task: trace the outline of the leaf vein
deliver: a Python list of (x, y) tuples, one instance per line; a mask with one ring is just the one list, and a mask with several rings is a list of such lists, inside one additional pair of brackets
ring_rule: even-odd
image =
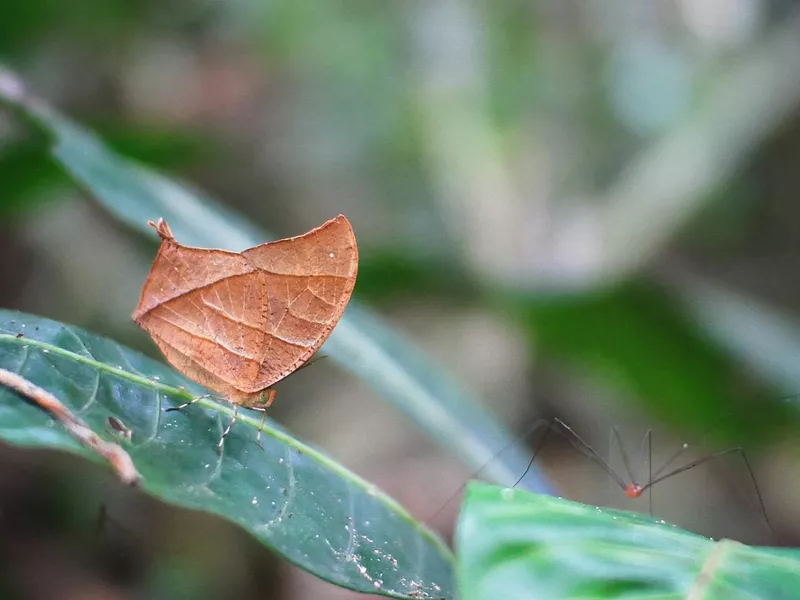
[[(202, 486), (206, 487), (211, 493), (215, 493), (210, 488), (213, 482), (218, 479), (221, 474), (225, 448), (224, 442), (219, 449), (217, 455), (217, 461), (210, 477)], [(218, 430), (221, 437), (224, 430), (222, 424), (221, 418), (219, 414), (217, 414), (216, 419)]]
[(96, 401), (99, 390), (100, 384), (100, 372), (95, 370), (94, 375), (93, 387), (86, 403), (75, 412), (76, 415), (80, 415), (87, 411)]

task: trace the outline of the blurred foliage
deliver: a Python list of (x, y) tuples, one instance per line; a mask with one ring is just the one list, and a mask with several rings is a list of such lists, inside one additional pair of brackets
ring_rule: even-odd
[[(51, 191), (59, 185), (64, 185), (68, 180), (54, 164), (46, 158), (42, 151), (42, 147), (32, 143), (19, 143), (5, 149), (0, 154), (0, 209), (5, 213), (34, 209), (37, 203), (48, 199), (46, 192)], [(56, 199), (51, 194), (50, 199)]]
[(554, 356), (604, 377), (629, 397), (636, 398), (665, 423), (692, 429), (697, 433), (708, 431), (720, 443), (733, 444), (746, 437), (751, 442), (763, 442), (797, 416), (788, 405), (774, 401), (780, 396), (776, 390), (760, 390), (756, 382), (742, 374), (737, 364), (719, 348), (703, 336), (686, 312), (679, 309), (668, 288), (639, 279), (617, 287), (583, 295), (544, 298), (523, 304), (520, 313), (531, 334), (532, 341)]
[[(488, 476), (503, 481), (523, 469), (527, 459), (515, 448), (509, 449), (513, 440), (503, 426), (495, 421), (467, 392), (430, 364), (417, 350), (366, 308), (351, 300), (344, 315), (321, 350), (375, 388), (387, 400), (405, 412), (436, 441), (443, 444), (468, 464), (485, 470)], [(270, 236), (207, 196), (116, 155), (89, 132), (61, 116), (24, 91), (26, 85), (7, 72), (1, 74), (23, 93), (5, 98), (6, 103), (52, 139), (48, 150), (78, 184), (89, 190), (109, 213), (135, 230), (155, 238), (151, 223), (163, 218), (179, 238), (191, 246), (242, 249), (260, 244)], [(547, 493), (550, 487), (539, 478), (530, 489)], [(535, 468), (530, 479), (537, 479)]]
[(84, 42), (90, 42), (94, 36), (111, 36), (134, 30), (148, 4), (142, 3), (107, 2), (103, 0), (89, 0), (77, 8), (49, 0), (33, 0), (6, 5), (0, 27), (0, 53), (23, 56), (27, 53), (33, 51), (37, 43), (52, 41), (54, 32), (59, 30), (71, 36), (84, 36)]
[[(58, 190), (71, 184), (69, 178), (65, 177), (59, 167), (48, 158), (44, 141), (25, 138), (0, 149), (0, 211), (14, 212), (34, 209), (41, 202), (58, 200)], [(110, 147), (138, 160), (157, 163), (164, 166), (177, 167), (199, 160), (202, 154), (200, 141), (186, 134), (156, 130), (149, 132), (140, 128), (127, 128), (112, 125), (104, 130), (106, 139)]]
[(703, 333), (688, 311), (682, 309), (669, 288), (652, 280), (635, 280), (584, 294), (526, 294), (494, 288), (488, 290), (471, 281), (460, 267), (393, 255), (378, 255), (367, 258), (361, 269), (365, 281), (358, 292), (376, 302), (397, 303), (401, 297), (428, 294), (456, 305), (487, 303), (519, 323), (533, 347), (566, 365), (596, 374), (624, 393), (625, 398), (634, 398), (665, 423), (708, 435), (719, 444), (735, 444), (745, 438), (752, 444), (763, 444), (798, 417), (795, 408), (781, 401), (782, 394), (777, 388), (763, 389), (755, 378), (742, 372), (737, 362)]
[[(362, 253), (356, 294), (384, 311), (398, 332), (415, 327), (418, 342), (451, 367), (462, 388), (481, 390), (488, 404), (522, 432), (536, 415), (561, 416), (594, 441), (606, 437), (608, 424), (660, 429), (675, 443), (707, 433), (714, 446), (741, 445), (752, 450), (768, 504), (791, 540), (800, 531), (799, 492), (791, 483), (797, 449), (784, 434), (797, 426), (797, 406), (777, 399), (800, 391), (797, 257), (797, 157), (800, 152), (800, 18), (793, 3), (777, 0), (662, 2), (639, 4), (541, 2), (376, 4), (360, 0), (338, 4), (301, 1), (163, 3), (92, 0), (75, 7), (49, 0), (11, 1), (0, 19), (0, 60), (15, 69), (38, 95), (95, 131), (112, 148), (205, 189), (276, 233), (297, 233), (341, 211), (353, 220)], [(149, 254), (104, 218), (74, 202), (76, 189), (44, 153), (40, 138), (0, 110), (0, 265), (9, 306), (90, 327), (135, 347), (143, 347), (128, 319)], [(404, 479), (395, 462), (413, 456), (419, 444), (409, 427), (405, 446), (374, 454), (374, 468), (400, 489), (420, 492), (418, 471)], [(298, 426), (314, 420), (316, 398), (337, 402), (328, 382), (297, 395)], [(713, 507), (719, 531), (735, 538), (760, 516)], [(164, 567), (151, 582), (153, 597), (193, 578)], [(358, 425), (370, 416), (341, 404), (359, 436), (370, 430), (382, 444), (386, 431)], [(689, 524), (704, 526), (694, 506), (679, 505)], [(705, 482), (702, 496), (713, 497), (719, 483)], [(342, 395), (374, 400), (363, 388)], [(319, 597), (312, 592), (289, 591), (287, 597)], [(554, 468), (553, 479), (567, 478), (568, 468)], [(432, 360), (421, 364), (439, 374)]]

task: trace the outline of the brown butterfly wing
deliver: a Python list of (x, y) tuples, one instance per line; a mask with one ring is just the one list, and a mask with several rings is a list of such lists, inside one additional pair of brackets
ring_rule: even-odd
[(264, 344), (263, 312), (260, 308), (264, 294), (253, 268), (240, 254), (218, 250), (193, 248), (179, 245), (167, 230), (162, 232), (162, 244), (143, 289), (139, 305), (133, 316), (134, 320), (149, 333), (170, 363), (187, 376), (218, 393), (234, 398), (241, 389), (240, 383), (256, 378), (260, 367), (255, 358), (260, 353), (250, 351)]
[(267, 341), (263, 348), (259, 373), (254, 385), (258, 389), (269, 387), (305, 363), (322, 345), (340, 319), (351, 296), (357, 274), (358, 258), (355, 237), (349, 221), (342, 215), (303, 235), (260, 245), (244, 251), (243, 255), (258, 272), (266, 291), (266, 327)]
[(257, 246), (240, 254), (219, 250), (184, 247), (175, 241), (165, 223), (158, 223), (162, 244), (144, 287), (134, 320), (151, 335), (170, 363), (187, 376), (235, 402), (251, 405), (259, 393), (298, 368), (320, 347), (340, 318), (352, 292), (357, 268), (357, 252), (352, 228), (345, 217), (341, 216), (304, 235)]

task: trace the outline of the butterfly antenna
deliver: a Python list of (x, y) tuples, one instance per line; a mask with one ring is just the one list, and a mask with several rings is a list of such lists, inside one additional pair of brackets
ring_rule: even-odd
[(329, 355), (314, 355), (311, 359), (307, 361), (299, 367), (294, 371), (297, 372), (319, 362), (320, 361), (329, 357)]

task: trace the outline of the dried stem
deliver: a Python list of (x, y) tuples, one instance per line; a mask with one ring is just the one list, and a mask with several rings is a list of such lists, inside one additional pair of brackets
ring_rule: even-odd
[(121, 481), (128, 485), (135, 485), (140, 481), (141, 477), (128, 453), (116, 444), (104, 441), (52, 394), (13, 372), (0, 368), (0, 383), (16, 392), (49, 413), (65, 427), (69, 433), (75, 437), (83, 444), (96, 452), (109, 462)]

